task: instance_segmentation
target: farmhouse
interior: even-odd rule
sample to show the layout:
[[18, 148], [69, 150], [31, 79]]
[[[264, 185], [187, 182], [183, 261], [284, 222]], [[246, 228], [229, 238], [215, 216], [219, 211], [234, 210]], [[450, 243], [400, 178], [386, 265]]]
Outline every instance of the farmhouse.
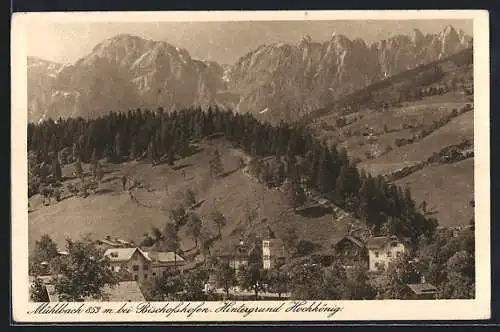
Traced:
[[373, 237], [368, 240], [366, 246], [368, 250], [369, 266], [369, 271], [374, 272], [384, 270], [387, 266], [394, 258], [398, 257], [403, 254], [405, 250], [405, 246], [400, 240], [393, 236], [389, 237], [385, 236], [381, 236], [379, 237]]
[[335, 248], [336, 257], [344, 267], [352, 267], [356, 265], [360, 265], [364, 267], [368, 267], [368, 252], [366, 248], [365, 243], [360, 239], [351, 235], [345, 236], [336, 243], [334, 248]]
[[178, 269], [182, 270], [186, 263], [184, 259], [179, 255], [173, 252], [146, 251], [145, 254], [150, 259], [151, 265], [151, 275], [153, 278], [162, 276], [168, 269]]
[[114, 271], [118, 272], [124, 269], [131, 274], [132, 279], [140, 283], [150, 279], [162, 276], [168, 269], [174, 268], [178, 268], [182, 270], [185, 264], [185, 260], [179, 255], [173, 252], [164, 252], [152, 250], [146, 251], [136, 247], [134, 248], [114, 248], [106, 250], [105, 255], [107, 257], [111, 260], [111, 265]]
[[250, 259], [251, 261], [251, 256], [255, 253], [256, 247], [255, 245], [251, 245], [240, 239], [239, 243], [232, 248], [220, 254], [219, 258], [229, 263], [230, 267], [237, 271], [238, 271], [241, 266], [248, 266]]
[[133, 280], [141, 283], [149, 278], [151, 274], [151, 260], [145, 252], [138, 248], [113, 248], [105, 251], [104, 255], [110, 259], [112, 268], [116, 273], [124, 269], [132, 275]]

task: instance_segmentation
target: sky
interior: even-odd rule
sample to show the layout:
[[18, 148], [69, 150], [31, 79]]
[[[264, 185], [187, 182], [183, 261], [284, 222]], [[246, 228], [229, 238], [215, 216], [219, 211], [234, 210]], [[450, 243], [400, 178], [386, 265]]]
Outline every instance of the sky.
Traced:
[[473, 28], [473, 20], [444, 20], [433, 19], [433, 20], [341, 21], [256, 21], [222, 22], [149, 22], [131, 23], [109, 22], [59, 23], [39, 22], [30, 25], [26, 31], [28, 55], [58, 62], [73, 63], [90, 52], [95, 45], [104, 40], [119, 34], [130, 34], [149, 39], [165, 41], [175, 46], [187, 49], [193, 58], [212, 60], [224, 64], [232, 64], [241, 56], [261, 45], [278, 42], [297, 43], [303, 35], [308, 35], [315, 41], [324, 41], [329, 39], [333, 33], [343, 34], [351, 39], [361, 38], [368, 42], [378, 41], [399, 34], [406, 34], [418, 27], [424, 34], [442, 31], [446, 25], [452, 25], [457, 31], [460, 29], [472, 36]]

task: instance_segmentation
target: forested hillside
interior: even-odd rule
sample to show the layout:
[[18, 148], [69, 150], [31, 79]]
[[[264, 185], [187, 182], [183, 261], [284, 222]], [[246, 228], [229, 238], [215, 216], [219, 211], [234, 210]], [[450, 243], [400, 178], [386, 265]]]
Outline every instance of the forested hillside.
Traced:
[[[44, 190], [45, 175], [52, 172], [57, 178], [58, 156], [64, 162], [89, 162], [102, 157], [118, 163], [128, 159], [147, 157], [153, 165], [165, 161], [172, 164], [175, 160], [191, 154], [193, 140], [221, 132], [235, 146], [249, 153], [254, 158], [250, 170], [270, 186], [281, 186], [287, 179], [293, 195], [300, 196], [300, 191], [311, 188], [315, 190], [328, 199], [365, 222], [377, 234], [395, 234], [416, 241], [422, 234], [430, 234], [436, 226], [436, 221], [426, 217], [417, 209], [409, 191], [388, 183], [381, 177], [376, 178], [359, 171], [354, 163], [349, 159], [345, 150], [338, 151], [318, 141], [307, 131], [285, 124], [274, 126], [259, 122], [249, 115], [242, 115], [210, 108], [206, 113], [199, 110], [187, 110], [165, 114], [160, 109], [156, 112], [136, 110], [125, 113], [113, 113], [95, 120], [71, 119], [44, 122], [38, 125], [30, 124], [28, 130], [28, 146], [33, 158], [30, 181], [30, 195]], [[271, 164], [269, 158], [275, 160]]]

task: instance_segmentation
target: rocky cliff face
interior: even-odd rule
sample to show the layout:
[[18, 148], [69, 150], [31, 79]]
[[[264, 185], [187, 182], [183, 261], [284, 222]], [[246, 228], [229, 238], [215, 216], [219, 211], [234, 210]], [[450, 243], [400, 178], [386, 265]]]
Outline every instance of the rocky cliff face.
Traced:
[[265, 113], [274, 112], [281, 118], [302, 114], [323, 106], [334, 98], [354, 91], [389, 76], [450, 55], [470, 46], [471, 39], [462, 32], [458, 32], [449, 25], [442, 32], [425, 36], [418, 29], [409, 35], [400, 35], [368, 45], [361, 39], [351, 40], [342, 35], [333, 34], [329, 40], [322, 43], [312, 41], [307, 35], [298, 44], [290, 45], [281, 43], [263, 46], [243, 56], [229, 71], [229, 88], [242, 96], [237, 106], [237, 110], [253, 112], [269, 108]]
[[[111, 110], [126, 110], [141, 107], [155, 108], [162, 105], [165, 109], [201, 104], [215, 103], [216, 92], [225, 86], [222, 81], [223, 68], [214, 62], [205, 62], [192, 59], [187, 51], [163, 42], [152, 41], [129, 35], [120, 35], [104, 41], [93, 48], [92, 52], [72, 65], [62, 67], [48, 83], [42, 70], [32, 70], [28, 67], [30, 99], [30, 120], [36, 120], [41, 117], [74, 116], [97, 116]], [[39, 95], [39, 90], [48, 90], [43, 96]]]
[[323, 106], [333, 99], [361, 88], [385, 77], [449, 55], [470, 46], [471, 38], [451, 27], [447, 27], [438, 34], [423, 35], [418, 29], [408, 36], [401, 35], [369, 45], [360, 39], [352, 40], [342, 35], [334, 34], [326, 42], [315, 42], [307, 35], [294, 45], [281, 43], [261, 46], [240, 58], [236, 63], [230, 66], [222, 66], [213, 62], [192, 59], [188, 52], [164, 42], [146, 40], [132, 35], [118, 35], [95, 46], [91, 53], [71, 65], [63, 65], [28, 57], [28, 88], [29, 118], [32, 122], [44, 117], [75, 116], [97, 116], [111, 110], [126, 110], [139, 107], [155, 108], [161, 106], [168, 110], [185, 106], [217, 104], [232, 108], [238, 111], [265, 114], [270, 119], [292, 120], [303, 114]]

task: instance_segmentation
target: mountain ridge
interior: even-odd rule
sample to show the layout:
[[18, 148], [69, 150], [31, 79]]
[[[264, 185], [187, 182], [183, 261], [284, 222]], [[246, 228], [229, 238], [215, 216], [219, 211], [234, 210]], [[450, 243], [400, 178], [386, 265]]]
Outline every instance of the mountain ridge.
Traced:
[[214, 61], [193, 59], [187, 50], [176, 47], [164, 41], [151, 40], [128, 34], [121, 34], [104, 40], [93, 48], [91, 52], [72, 64], [60, 64], [33, 57], [28, 58], [28, 97], [30, 121], [36, 121], [40, 119], [72, 116], [95, 117], [112, 110], [162, 107], [168, 110], [191, 106], [218, 105], [241, 112], [259, 113], [266, 109], [266, 117], [276, 120], [290, 121], [321, 107], [334, 99], [368, 85], [387, 76], [451, 54], [464, 48], [470, 44], [471, 38], [449, 26], [439, 33], [424, 35], [419, 29], [408, 35], [399, 35], [369, 44], [359, 38], [352, 40], [344, 35], [333, 33], [329, 40], [321, 42], [313, 41], [310, 36], [304, 35], [296, 44], [276, 43], [262, 45], [242, 56], [232, 65], [220, 65]]

